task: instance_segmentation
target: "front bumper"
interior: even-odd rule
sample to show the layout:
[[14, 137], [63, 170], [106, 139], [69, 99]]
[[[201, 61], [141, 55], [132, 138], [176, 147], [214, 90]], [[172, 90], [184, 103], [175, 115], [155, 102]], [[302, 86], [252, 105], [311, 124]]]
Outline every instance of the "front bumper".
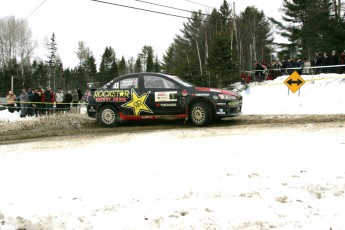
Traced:
[[216, 103], [215, 106], [215, 112], [218, 117], [229, 117], [238, 116], [242, 114], [242, 101], [236, 100], [232, 100], [234, 101], [221, 101]]

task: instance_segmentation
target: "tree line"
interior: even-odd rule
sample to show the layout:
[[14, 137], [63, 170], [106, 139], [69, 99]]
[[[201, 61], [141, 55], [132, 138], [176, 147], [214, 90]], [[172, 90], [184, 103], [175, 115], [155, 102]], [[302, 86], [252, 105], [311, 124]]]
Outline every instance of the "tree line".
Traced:
[[[32, 58], [38, 42], [33, 40], [31, 30], [28, 26], [27, 21], [13, 17], [0, 18], [0, 95], [5, 95], [10, 88], [12, 75], [14, 80], [13, 84], [16, 91], [29, 87], [36, 88], [49, 85], [55, 90], [59, 86], [66, 89], [71, 89], [79, 86], [85, 89], [88, 83], [97, 82], [107, 82], [120, 75], [137, 72], [164, 72], [177, 75], [197, 85], [216, 87], [225, 87], [234, 82], [240, 81], [240, 71], [253, 70], [256, 62], [265, 60], [270, 61], [278, 57], [282, 59], [313, 57], [314, 53], [332, 50], [343, 51], [345, 47], [344, 34], [345, 36], [344, 9], [340, 0], [284, 0], [280, 10], [282, 17], [282, 21], [268, 17], [254, 6], [249, 6], [238, 15], [234, 11], [234, 7], [224, 0], [219, 9], [214, 9], [208, 14], [199, 11], [191, 13], [190, 18], [184, 23], [178, 36], [177, 34], [160, 61], [154, 51], [154, 47], [145, 45], [135, 58], [131, 57], [127, 60], [123, 57], [117, 57], [115, 50], [110, 46], [105, 48], [98, 68], [96, 64], [96, 59], [90, 49], [83, 40], [78, 42], [78, 49], [75, 53], [80, 61], [75, 68], [64, 68], [63, 63], [58, 53], [58, 35], [54, 34], [45, 42], [49, 57]], [[287, 43], [277, 43], [274, 39], [274, 33], [286, 38]]]

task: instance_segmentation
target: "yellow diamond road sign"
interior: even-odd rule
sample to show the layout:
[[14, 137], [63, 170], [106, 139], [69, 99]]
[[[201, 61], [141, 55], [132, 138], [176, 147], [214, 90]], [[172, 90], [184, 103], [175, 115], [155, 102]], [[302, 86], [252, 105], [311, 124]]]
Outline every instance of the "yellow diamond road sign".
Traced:
[[295, 70], [284, 82], [293, 93], [295, 93], [305, 82], [305, 81]]

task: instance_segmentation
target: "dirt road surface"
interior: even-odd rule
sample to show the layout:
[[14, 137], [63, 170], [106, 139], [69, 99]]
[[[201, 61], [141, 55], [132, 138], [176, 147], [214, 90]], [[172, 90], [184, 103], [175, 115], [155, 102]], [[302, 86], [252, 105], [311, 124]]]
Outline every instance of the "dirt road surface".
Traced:
[[[93, 119], [89, 118], [83, 114], [70, 114], [68, 115], [55, 115], [48, 117], [43, 117], [26, 120], [24, 119], [19, 122], [0, 122], [0, 144], [5, 144], [32, 141], [42, 138], [50, 138], [56, 136], [80, 136], [84, 139], [84, 136], [93, 136], [127, 133], [148, 132], [166, 130], [174, 130], [197, 129], [189, 123], [184, 123], [184, 120], [170, 121], [149, 121], [126, 123], [114, 128], [106, 128], [102, 127]], [[237, 117], [224, 119], [205, 128], [206, 129], [215, 129], [219, 127], [235, 129], [240, 129], [246, 127], [263, 127], [267, 128], [286, 127], [298, 127], [312, 124], [321, 128], [326, 127], [343, 126], [345, 121], [345, 114], [332, 114], [330, 115], [244, 115]]]

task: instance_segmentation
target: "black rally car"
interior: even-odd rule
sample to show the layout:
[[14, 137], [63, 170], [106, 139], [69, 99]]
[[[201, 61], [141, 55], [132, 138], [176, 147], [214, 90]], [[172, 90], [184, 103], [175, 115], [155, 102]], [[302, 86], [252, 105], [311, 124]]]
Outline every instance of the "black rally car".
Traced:
[[220, 89], [196, 87], [176, 76], [158, 73], [136, 73], [117, 77], [100, 88], [91, 91], [91, 96], [88, 97], [87, 113], [89, 117], [96, 118], [101, 125], [108, 127], [116, 127], [121, 121], [128, 120], [167, 119], [181, 119], [190, 120], [195, 126], [203, 126], [211, 123], [216, 119], [241, 115], [242, 101], [242, 96], [236, 93], [229, 91]]

